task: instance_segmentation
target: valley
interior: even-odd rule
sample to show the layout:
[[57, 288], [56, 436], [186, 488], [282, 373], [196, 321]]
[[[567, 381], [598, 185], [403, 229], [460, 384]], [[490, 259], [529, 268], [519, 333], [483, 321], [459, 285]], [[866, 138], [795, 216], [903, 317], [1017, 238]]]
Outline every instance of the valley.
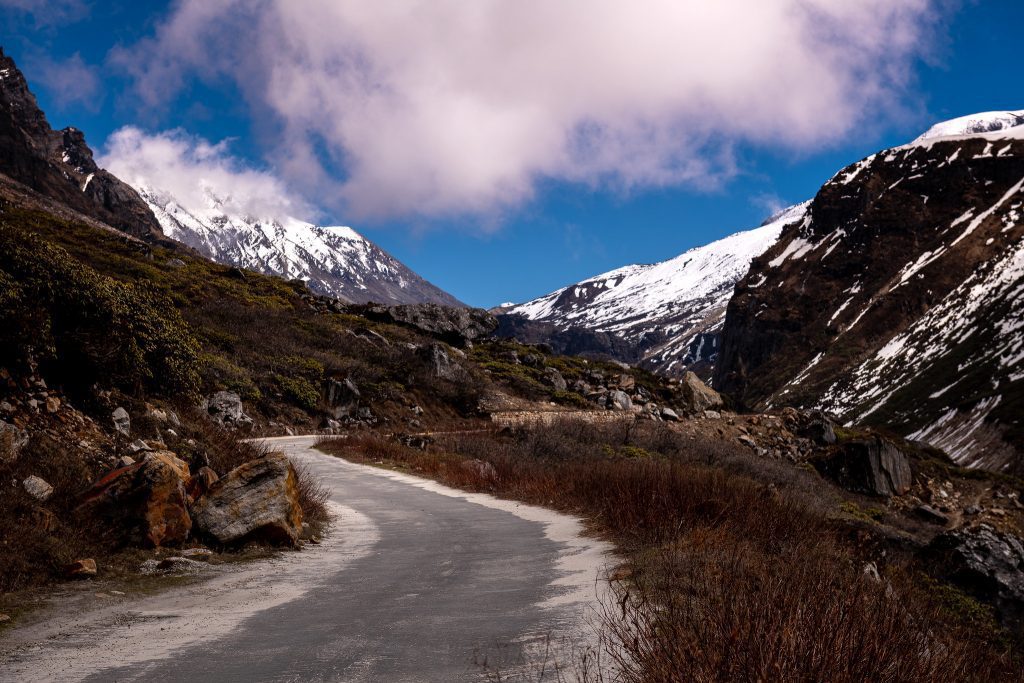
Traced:
[[676, 681], [691, 680], [1016, 681], [1024, 662], [1024, 112], [1003, 110], [955, 118], [840, 169], [810, 199], [777, 212], [762, 223], [660, 262], [623, 266], [522, 303], [474, 309], [421, 277], [352, 227], [323, 225], [253, 203], [203, 174], [184, 180], [101, 168], [81, 129], [53, 130], [20, 68], [0, 49], [0, 511], [0, 678], [16, 680]]

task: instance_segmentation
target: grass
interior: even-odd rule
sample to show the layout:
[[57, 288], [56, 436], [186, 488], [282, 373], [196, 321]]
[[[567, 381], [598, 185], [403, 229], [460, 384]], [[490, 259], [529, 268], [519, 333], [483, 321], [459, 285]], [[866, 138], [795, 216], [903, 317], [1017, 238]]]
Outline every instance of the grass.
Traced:
[[[908, 570], [896, 565], [885, 568], [882, 582], [868, 578], [839, 521], [828, 518], [838, 503], [826, 494], [815, 474], [792, 468], [780, 469], [740, 448], [712, 440], [688, 439], [661, 424], [597, 425], [582, 423], [563, 423], [506, 434], [436, 435], [437, 443], [422, 452], [370, 433], [320, 441], [320, 449], [355, 460], [382, 462], [465, 489], [484, 491], [581, 515], [615, 540], [631, 561], [633, 578], [615, 583], [615, 598], [604, 605], [601, 621], [605, 655], [615, 661], [623, 681], [819, 680], [945, 681], [996, 680], [1020, 671], [998, 629], [978, 627], [979, 612], [966, 612], [922, 585]], [[479, 469], [460, 466], [467, 458], [490, 462], [497, 476], [482, 476]]]

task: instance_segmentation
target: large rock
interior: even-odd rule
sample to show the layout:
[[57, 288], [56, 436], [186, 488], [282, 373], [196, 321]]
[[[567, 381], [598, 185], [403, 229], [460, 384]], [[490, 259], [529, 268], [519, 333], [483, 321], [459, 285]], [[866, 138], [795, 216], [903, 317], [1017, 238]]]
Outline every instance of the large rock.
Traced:
[[615, 390], [608, 393], [607, 402], [608, 400], [608, 407], [613, 410], [618, 410], [627, 411], [631, 410], [633, 406], [632, 401], [626, 393], [618, 390]]
[[122, 407], [118, 407], [111, 415], [112, 420], [115, 431], [126, 437], [130, 435], [131, 422], [130, 417], [126, 410]]
[[557, 391], [565, 391], [567, 388], [567, 382], [559, 371], [554, 368], [546, 368], [544, 372], [544, 379], [547, 384], [551, 386]]
[[912, 475], [909, 460], [892, 442], [876, 437], [845, 442], [837, 451], [814, 462], [817, 469], [833, 479], [841, 486], [850, 490], [875, 495], [885, 496], [902, 495], [908, 491], [912, 483]]
[[231, 544], [247, 540], [264, 540], [276, 543], [295, 544], [301, 534], [302, 513], [298, 498], [297, 477], [291, 462], [282, 454], [272, 453], [239, 466], [212, 485], [208, 493], [193, 505], [193, 516], [198, 529], [223, 544]]
[[29, 443], [29, 435], [27, 431], [19, 428], [15, 425], [4, 421], [0, 421], [0, 462], [7, 460], [13, 461], [17, 459], [21, 451]]
[[998, 532], [990, 526], [983, 524], [975, 527], [946, 532], [936, 537], [924, 550], [924, 554], [933, 572], [953, 583], [977, 598], [994, 605], [1002, 621], [1009, 625], [1024, 622], [1024, 541], [1013, 535]]
[[123, 531], [129, 542], [157, 547], [178, 545], [188, 538], [192, 527], [192, 521], [188, 512], [185, 486], [188, 479], [188, 466], [171, 453], [166, 451], [150, 453], [140, 462], [112, 471], [96, 483], [85, 496], [83, 504], [95, 511], [96, 515], [104, 520], [108, 529]]
[[203, 407], [211, 418], [216, 422], [228, 428], [251, 427], [254, 421], [244, 412], [244, 407], [240, 397], [236, 392], [219, 391], [204, 401]]
[[724, 402], [720, 394], [709, 387], [692, 372], [687, 371], [684, 376], [680, 385], [680, 391], [682, 399], [682, 404], [689, 413], [701, 413], [706, 410], [713, 410], [724, 406]]
[[54, 491], [53, 486], [41, 478], [35, 475], [31, 475], [23, 481], [23, 487], [28, 494], [39, 501], [44, 502], [50, 498]]
[[455, 346], [462, 346], [474, 340], [488, 336], [497, 328], [498, 323], [495, 317], [483, 309], [452, 307], [429, 303], [396, 306], [368, 305], [363, 312], [368, 317], [386, 322], [412, 327]]
[[350, 378], [341, 380], [335, 379], [326, 380], [324, 388], [324, 398], [329, 411], [336, 420], [354, 414], [357, 410], [361, 394], [356, 384]]

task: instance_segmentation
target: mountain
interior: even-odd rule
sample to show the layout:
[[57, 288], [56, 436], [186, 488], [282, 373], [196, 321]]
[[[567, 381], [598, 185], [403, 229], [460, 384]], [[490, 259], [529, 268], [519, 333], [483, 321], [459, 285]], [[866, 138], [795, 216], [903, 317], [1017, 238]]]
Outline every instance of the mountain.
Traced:
[[97, 166], [80, 130], [70, 127], [57, 131], [52, 129], [21, 72], [0, 47], [0, 173], [28, 188], [73, 210], [134, 236], [157, 242], [162, 239], [161, 227], [153, 213], [133, 189], [111, 174]]
[[527, 303], [506, 305], [496, 310], [502, 325], [498, 332], [535, 343], [544, 341], [564, 352], [601, 352], [623, 361], [636, 362], [663, 375], [680, 376], [688, 369], [707, 375], [718, 354], [718, 337], [735, 283], [746, 273], [752, 260], [776, 242], [785, 225], [803, 218], [807, 202], [783, 210], [754, 229], [737, 233], [656, 264], [626, 266], [561, 289]]
[[938, 124], [910, 144], [876, 153], [840, 171], [818, 191], [802, 221], [785, 227], [778, 241], [754, 262], [728, 305], [714, 385], [750, 408], [789, 405], [824, 408], [846, 421], [878, 424], [945, 449], [958, 463], [1003, 470], [1024, 468], [1024, 216], [1024, 111], [978, 114]]
[[209, 187], [204, 188], [205, 206], [185, 208], [172, 195], [153, 186], [147, 179], [129, 178], [154, 214], [166, 235], [187, 245], [215, 261], [285, 278], [303, 280], [314, 292], [352, 303], [375, 302], [393, 304], [434, 303], [450, 306], [463, 306], [457, 299], [423, 279], [379, 247], [348, 227], [323, 227], [292, 218], [279, 219], [249, 216], [228, 208], [228, 204]]

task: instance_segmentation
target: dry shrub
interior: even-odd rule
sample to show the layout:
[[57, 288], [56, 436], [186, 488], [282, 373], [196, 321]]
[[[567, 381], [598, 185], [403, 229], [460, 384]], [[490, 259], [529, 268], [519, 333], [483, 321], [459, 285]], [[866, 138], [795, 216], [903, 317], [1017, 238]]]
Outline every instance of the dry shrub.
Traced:
[[326, 505], [330, 493], [307, 468], [298, 464], [293, 464], [296, 472], [299, 501], [303, 514], [303, 519], [319, 532], [329, 523], [330, 519]]
[[615, 604], [604, 605], [605, 644], [624, 681], [667, 682], [680, 680], [681, 672], [690, 681], [770, 680], [851, 682], [860, 681], [996, 681], [1013, 669], [996, 644], [952, 621], [901, 574], [878, 581], [857, 570], [830, 541], [812, 537], [789, 545], [777, 554], [766, 554], [734, 531], [697, 529], [655, 553], [633, 583], [619, 584]]
[[[42, 584], [60, 577], [62, 566], [80, 557], [96, 553], [96, 536], [74, 512], [77, 496], [92, 479], [92, 473], [78, 458], [70, 457], [63, 447], [43, 434], [37, 434], [21, 452], [17, 460], [0, 457], [0, 556], [0, 594]], [[44, 503], [36, 500], [25, 492], [22, 481], [30, 475], [40, 476], [54, 487], [54, 494]]]

